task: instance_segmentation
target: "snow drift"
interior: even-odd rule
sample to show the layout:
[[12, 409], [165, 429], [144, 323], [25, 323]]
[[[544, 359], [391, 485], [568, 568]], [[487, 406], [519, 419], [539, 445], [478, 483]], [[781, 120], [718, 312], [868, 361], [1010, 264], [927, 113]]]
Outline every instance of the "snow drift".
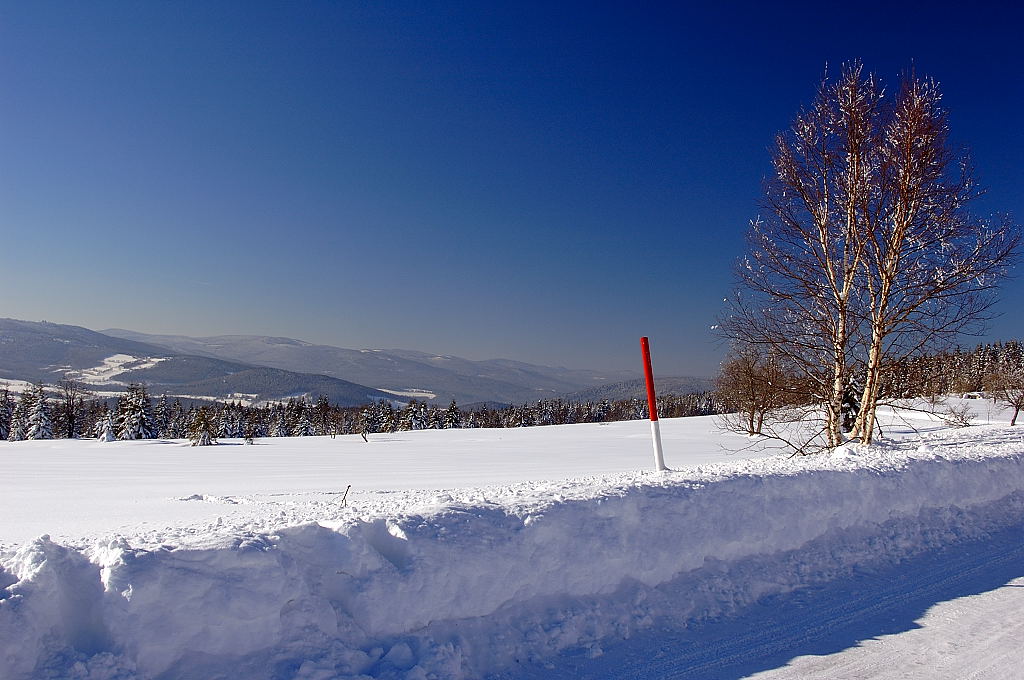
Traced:
[[805, 459], [772, 458], [711, 465], [660, 475], [643, 473], [545, 484], [527, 483], [422, 497], [384, 515], [339, 508], [333, 517], [265, 532], [226, 530], [173, 545], [139, 548], [120, 536], [77, 547], [58, 545], [45, 536], [2, 555], [0, 575], [0, 678], [349, 678], [476, 678], [540, 662], [568, 649], [599, 656], [603, 644], [653, 626], [677, 626], [730, 613], [767, 595], [829, 580], [867, 564], [891, 561], [1024, 522], [1024, 442], [1018, 428], [985, 427], [927, 435], [917, 440]]

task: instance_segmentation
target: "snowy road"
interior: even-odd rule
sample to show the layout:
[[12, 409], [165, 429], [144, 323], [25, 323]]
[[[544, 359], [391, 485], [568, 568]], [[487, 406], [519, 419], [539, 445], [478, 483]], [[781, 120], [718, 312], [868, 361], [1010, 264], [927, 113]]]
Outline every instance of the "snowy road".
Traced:
[[1021, 677], [1024, 654], [1024, 529], [1023, 525], [982, 542], [973, 542], [908, 560], [896, 566], [762, 601], [736, 618], [700, 625], [679, 633], [641, 635], [625, 643], [606, 647], [599, 658], [565, 657], [552, 665], [501, 676], [508, 680], [624, 679], [629, 678], [665, 679], [852, 680], [879, 679], [927, 680], [967, 678], [1001, 680]]

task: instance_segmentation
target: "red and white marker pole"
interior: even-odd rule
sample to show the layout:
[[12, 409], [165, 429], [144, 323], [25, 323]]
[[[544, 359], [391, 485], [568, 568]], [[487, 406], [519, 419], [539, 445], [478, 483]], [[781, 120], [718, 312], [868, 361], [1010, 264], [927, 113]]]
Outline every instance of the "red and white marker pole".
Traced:
[[655, 459], [656, 470], [660, 472], [667, 470], [664, 460], [658, 415], [655, 389], [648, 337], [644, 336], [640, 339], [644, 368], [648, 403]]

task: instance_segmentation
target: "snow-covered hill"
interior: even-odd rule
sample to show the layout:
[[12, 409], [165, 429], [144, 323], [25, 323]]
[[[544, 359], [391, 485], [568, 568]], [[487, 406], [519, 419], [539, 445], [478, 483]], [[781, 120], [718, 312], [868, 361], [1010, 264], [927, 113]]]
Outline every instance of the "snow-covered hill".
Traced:
[[[743, 627], [736, 617], [767, 600], [816, 590], [956, 546], [1016, 531], [1024, 524], [1024, 429], [999, 424], [952, 430], [921, 420], [918, 433], [890, 421], [887, 440], [872, 448], [794, 459], [749, 449], [745, 438], [718, 434], [707, 417], [663, 421], [669, 474], [649, 473], [650, 444], [644, 422], [504, 430], [431, 431], [359, 437], [266, 440], [254, 446], [230, 444], [199, 451], [179, 443], [24, 442], [0, 445], [6, 473], [0, 477], [0, 512], [4, 517], [0, 568], [0, 678], [382, 678], [610, 677], [627, 639], [698, 632], [711, 621], [731, 621], [733, 636]], [[664, 656], [689, 652], [684, 647], [651, 655], [673, 678], [691, 667]], [[859, 610], [830, 599], [810, 620], [831, 620]], [[798, 640], [814, 632], [792, 620], [782, 627]], [[999, 554], [1000, 564], [1021, 564], [1012, 547]], [[755, 636], [743, 655], [771, 648]], [[638, 673], [635, 659], [621, 667]]]

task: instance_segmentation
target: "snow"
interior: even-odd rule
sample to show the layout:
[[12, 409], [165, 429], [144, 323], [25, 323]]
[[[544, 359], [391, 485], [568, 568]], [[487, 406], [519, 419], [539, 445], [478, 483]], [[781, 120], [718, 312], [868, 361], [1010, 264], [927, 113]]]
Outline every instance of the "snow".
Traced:
[[396, 390], [378, 387], [377, 390], [398, 396], [410, 397], [412, 398], [428, 400], [436, 398], [436, 393], [424, 389], [412, 388], [408, 388], [404, 390]]
[[[18, 380], [0, 380], [0, 390], [8, 389], [12, 396], [21, 394], [34, 389], [36, 384], [30, 382]], [[90, 389], [90, 393], [95, 396], [104, 398], [119, 397], [124, 393], [120, 391], [107, 391]], [[49, 397], [53, 397], [53, 385], [43, 383]], [[116, 384], [124, 384], [122, 383], [113, 383]]]
[[122, 385], [126, 383], [115, 380], [116, 375], [132, 370], [140, 370], [150, 368], [167, 359], [166, 357], [148, 358], [142, 358], [131, 355], [119, 353], [106, 358], [97, 366], [79, 370], [68, 370], [64, 372], [66, 377], [91, 385]]
[[2, 380], [0, 383], [0, 390], [7, 388], [11, 394], [20, 394], [27, 391], [31, 391], [35, 385], [29, 382], [20, 380]]
[[930, 680], [934, 678], [995, 677], [1011, 677], [1019, 670], [1022, 657], [1020, 643], [1024, 636], [1024, 578], [1014, 578], [1005, 584], [988, 591], [935, 604], [915, 622], [918, 628], [865, 640], [860, 644], [836, 654], [798, 657], [784, 667], [752, 676], [764, 680], [777, 680], [822, 678], [833, 680], [877, 677], [881, 674], [912, 680]]
[[[922, 434], [888, 420], [888, 439], [873, 447], [845, 447], [838, 455], [790, 458], [760, 450], [746, 438], [718, 433], [710, 417], [662, 420], [668, 474], [653, 473], [647, 422], [494, 430], [426, 431], [359, 437], [276, 439], [199, 449], [176, 442], [22, 442], [1, 444], [0, 517], [0, 678], [306, 678], [651, 677], [650, 637], [713, 629], [715, 621], [732, 621], [729, 639], [760, 602], [834, 587], [859, 578], [962, 546], [964, 560], [979, 560], [984, 546], [1024, 525], [1024, 428], [996, 424], [953, 430], [922, 420]], [[846, 677], [901, 677], [851, 647], [832, 657], [798, 657], [771, 677], [805, 677], [853, 667]], [[948, 643], [970, 644], [948, 614], [936, 613], [927, 642], [879, 639], [898, 655], [909, 645], [931, 664]], [[951, 604], [968, 626], [996, 608], [1020, 607], [1017, 591], [990, 588], [970, 606]], [[1014, 637], [1009, 633], [982, 655], [993, 677], [1009, 677]], [[1021, 565], [1019, 533], [992, 560], [969, 568], [953, 560], [956, 574], [992, 573], [991, 564]], [[826, 599], [822, 621], [859, 610], [846, 599]], [[630, 673], [615, 674], [631, 636], [641, 643], [644, 658], [627, 662]], [[790, 622], [775, 639], [805, 639], [809, 629]], [[963, 659], [945, 666], [953, 674], [967, 676], [977, 667]], [[681, 674], [679, 656], [658, 656], [672, 677]], [[755, 638], [741, 653], [755, 656], [764, 645]], [[694, 637], [673, 654], [702, 649]], [[718, 664], [724, 656], [702, 648]]]
[[[237, 518], [238, 525], [286, 510], [298, 520], [316, 521], [321, 503], [331, 508], [338, 493], [351, 483], [350, 501], [362, 499], [433, 497], [433, 489], [459, 489], [465, 495], [474, 487], [554, 480], [584, 475], [609, 476], [650, 467], [653, 461], [648, 421], [630, 421], [604, 424], [512, 429], [432, 430], [370, 435], [367, 443], [360, 436], [263, 438], [246, 447], [241, 439], [222, 439], [218, 447], [191, 447], [188, 442], [161, 440], [102, 442], [94, 440], [50, 440], [0, 444], [4, 472], [0, 477], [0, 516], [8, 519], [0, 525], [0, 545], [24, 542], [46, 532], [56, 540], [80, 543], [106, 531], [129, 532], [138, 524], [148, 533], [177, 532], [184, 523], [215, 520], [224, 514]], [[714, 441], [720, 437], [711, 418], [661, 420], [669, 465], [697, 465], [767, 453], [754, 451], [734, 453]], [[193, 495], [230, 500], [200, 504], [176, 501]], [[747, 444], [747, 439], [737, 437], [735, 449]], [[408, 489], [421, 493], [399, 494]]]

